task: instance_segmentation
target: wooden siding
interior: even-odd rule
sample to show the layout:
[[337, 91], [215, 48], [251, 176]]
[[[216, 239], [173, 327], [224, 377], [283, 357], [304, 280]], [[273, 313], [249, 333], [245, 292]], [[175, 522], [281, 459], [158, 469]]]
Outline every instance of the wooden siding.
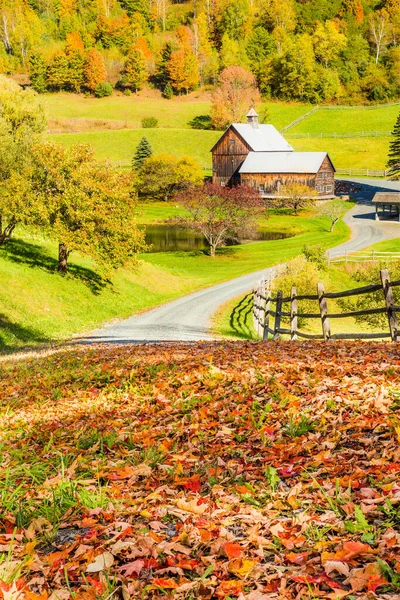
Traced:
[[251, 149], [244, 141], [235, 130], [230, 127], [220, 139], [214, 147], [212, 152], [213, 172], [213, 183], [229, 185], [240, 183], [240, 177], [237, 171], [243, 163]]
[[282, 187], [294, 183], [300, 183], [316, 190], [316, 195], [323, 196], [329, 196], [334, 194], [334, 171], [331, 163], [326, 156], [317, 174], [297, 173], [278, 173], [241, 174], [241, 183], [252, 187], [259, 190], [262, 194], [278, 196]]

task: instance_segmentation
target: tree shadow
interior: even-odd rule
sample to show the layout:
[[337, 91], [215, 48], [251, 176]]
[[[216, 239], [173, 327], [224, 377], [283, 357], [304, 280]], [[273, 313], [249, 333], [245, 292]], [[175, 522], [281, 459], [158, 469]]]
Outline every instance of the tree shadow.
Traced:
[[[57, 273], [57, 269], [58, 263], [57, 259], [47, 254], [40, 245], [27, 242], [17, 238], [13, 238], [0, 247], [0, 257], [12, 262], [25, 265], [31, 268], [37, 268], [52, 274]], [[75, 279], [81, 282], [89, 288], [93, 294], [98, 295], [103, 288], [107, 286], [110, 282], [105, 280], [98, 274], [92, 270], [73, 263], [69, 263], [67, 277]]]
[[43, 343], [50, 343], [52, 340], [44, 335], [39, 331], [32, 328], [24, 327], [13, 322], [4, 314], [0, 314], [0, 354], [7, 354], [20, 349], [30, 343], [32, 344]]

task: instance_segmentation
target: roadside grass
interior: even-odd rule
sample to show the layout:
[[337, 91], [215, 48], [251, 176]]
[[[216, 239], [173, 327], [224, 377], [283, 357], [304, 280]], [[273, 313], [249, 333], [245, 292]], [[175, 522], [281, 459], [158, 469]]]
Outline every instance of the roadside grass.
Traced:
[[331, 236], [327, 236], [328, 223], [311, 212], [298, 217], [277, 213], [261, 223], [263, 227], [273, 231], [283, 231], [299, 234], [290, 238], [273, 241], [261, 241], [220, 249], [215, 261], [203, 252], [173, 252], [142, 255], [136, 269], [122, 269], [115, 275], [112, 286], [105, 286], [98, 276], [92, 261], [75, 253], [71, 254], [69, 275], [63, 277], [56, 273], [57, 244], [40, 236], [21, 231], [16, 233], [17, 237], [0, 249], [0, 351], [6, 353], [27, 346], [59, 341], [93, 329], [112, 319], [123, 318], [200, 289], [282, 262], [299, 254], [305, 244], [319, 244], [326, 248], [343, 242], [350, 236], [347, 226], [341, 222]]
[[350, 132], [387, 131], [392, 131], [394, 125], [400, 110], [400, 105], [392, 105], [394, 106], [370, 108], [357, 107], [349, 108], [325, 109], [321, 107], [314, 113], [296, 125], [287, 132], [288, 138], [291, 134], [308, 133], [312, 134], [327, 133], [335, 133], [346, 134]]

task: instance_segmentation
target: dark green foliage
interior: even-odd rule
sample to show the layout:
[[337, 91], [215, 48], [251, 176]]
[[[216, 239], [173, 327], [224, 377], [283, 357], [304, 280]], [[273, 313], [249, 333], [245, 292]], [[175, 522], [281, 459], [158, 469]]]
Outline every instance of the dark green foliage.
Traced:
[[41, 93], [45, 93], [47, 90], [47, 66], [42, 54], [36, 53], [31, 56], [29, 63], [29, 71], [32, 87], [36, 92]]
[[188, 124], [189, 124], [191, 128], [201, 130], [214, 130], [215, 128], [212, 122], [211, 117], [210, 115], [201, 115], [193, 118]]
[[147, 138], [143, 136], [138, 145], [136, 149], [135, 154], [132, 161], [132, 167], [138, 169], [141, 167], [146, 158], [147, 158], [153, 154], [152, 148], [150, 143]]
[[174, 95], [173, 89], [169, 81], [168, 81], [165, 87], [164, 86], [163, 94], [164, 98], [169, 99], [171, 99]]
[[165, 45], [161, 52], [161, 56], [160, 60], [157, 65], [156, 78], [155, 76], [156, 82], [160, 89], [165, 89], [169, 81], [168, 65], [171, 58], [172, 53], [179, 49], [177, 43], [168, 41]]
[[392, 139], [390, 145], [387, 166], [389, 170], [389, 178], [393, 180], [400, 180], [400, 112], [392, 133]]
[[113, 86], [108, 82], [101, 82], [97, 87], [95, 91], [95, 96], [99, 98], [110, 96], [113, 92]]
[[158, 125], [158, 120], [154, 117], [144, 117], [141, 122], [142, 128], [156, 128]]

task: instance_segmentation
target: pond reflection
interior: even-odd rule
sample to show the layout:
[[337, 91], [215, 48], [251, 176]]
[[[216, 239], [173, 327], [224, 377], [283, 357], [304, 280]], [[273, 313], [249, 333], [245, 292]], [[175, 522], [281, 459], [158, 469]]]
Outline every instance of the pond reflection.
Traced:
[[[182, 228], [171, 225], [163, 224], [152, 225], [146, 225], [146, 243], [151, 246], [150, 252], [186, 251], [205, 250], [210, 247], [202, 235], [189, 229]], [[256, 233], [253, 241], [277, 240], [292, 237], [291, 233], [275, 232], [261, 230]], [[234, 241], [226, 245], [234, 245]]]

